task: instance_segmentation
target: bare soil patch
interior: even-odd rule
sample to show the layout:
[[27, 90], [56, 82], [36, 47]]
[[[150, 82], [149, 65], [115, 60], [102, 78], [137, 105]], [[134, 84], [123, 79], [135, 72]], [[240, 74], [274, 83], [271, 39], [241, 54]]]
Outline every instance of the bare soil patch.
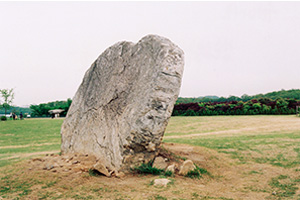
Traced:
[[[67, 164], [49, 162], [58, 159], [62, 159], [62, 156], [54, 155], [50, 155], [32, 159], [28, 161], [24, 161], [1, 169], [0, 181], [1, 189], [1, 195], [3, 199], [108, 199], [254, 199], [281, 199], [273, 194], [276, 188], [270, 187], [270, 180], [283, 174], [290, 177], [284, 181], [297, 180], [300, 176], [300, 170], [290, 169], [286, 169], [265, 164], [252, 163], [244, 164], [238, 164], [236, 160], [231, 158], [226, 154], [202, 147], [196, 147], [182, 144], [164, 143], [163, 147], [179, 158], [184, 158], [193, 160], [195, 164], [208, 170], [211, 175], [205, 175], [199, 179], [193, 179], [186, 177], [176, 175], [168, 178], [173, 182], [166, 187], [161, 187], [153, 186], [153, 180], [160, 176], [132, 174], [127, 174], [122, 178], [99, 176], [91, 176], [88, 169], [93, 158], [83, 157], [63, 158]], [[298, 199], [295, 195], [288, 199]], [[296, 186], [300, 186], [298, 181]], [[295, 193], [300, 194], [299, 190]]]

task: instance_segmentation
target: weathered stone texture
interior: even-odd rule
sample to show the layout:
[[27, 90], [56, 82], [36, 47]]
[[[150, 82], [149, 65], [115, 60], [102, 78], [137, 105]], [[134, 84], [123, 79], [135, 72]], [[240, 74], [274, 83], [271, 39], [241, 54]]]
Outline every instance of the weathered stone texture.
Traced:
[[154, 186], [161, 186], [165, 187], [169, 184], [168, 183], [172, 182], [170, 180], [165, 178], [160, 178], [162, 179], [155, 179], [154, 182]]
[[188, 172], [189, 172], [195, 169], [196, 168], [192, 160], [187, 160], [185, 161], [184, 161], [180, 169], [179, 174], [180, 175], [184, 175], [184, 176], [188, 174]]
[[159, 156], [160, 157], [156, 157], [154, 161], [152, 166], [156, 168], [165, 170], [168, 165], [168, 164], [163, 157]]
[[169, 40], [160, 36], [150, 35], [143, 38], [136, 44], [129, 42], [120, 42], [105, 50], [92, 65], [85, 74], [83, 81], [76, 93], [61, 130], [62, 140], [61, 150], [63, 154], [74, 153], [85, 153], [93, 155], [100, 159], [109, 170], [118, 170], [131, 163], [148, 161], [154, 158], [157, 147], [159, 146], [179, 92], [184, 64], [183, 51]]

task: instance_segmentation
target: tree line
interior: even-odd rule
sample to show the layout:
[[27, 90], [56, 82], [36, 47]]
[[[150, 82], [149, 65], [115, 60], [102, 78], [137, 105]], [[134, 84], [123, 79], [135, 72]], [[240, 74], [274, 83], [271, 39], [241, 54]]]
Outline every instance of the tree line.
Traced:
[[[210, 96], [194, 98], [185, 98], [179, 97], [174, 107], [172, 115], [175, 116], [198, 116], [221, 115], [245, 115], [268, 114], [296, 114], [296, 106], [300, 106], [300, 89], [294, 89], [292, 90], [284, 90], [263, 94], [253, 95], [255, 96], [244, 95], [240, 97], [235, 96], [231, 96], [227, 98], [214, 96]], [[5, 92], [2, 95], [2, 102], [0, 98], [0, 107], [4, 108], [0, 111], [0, 115], [3, 111], [7, 113], [13, 112], [18, 113], [18, 112], [29, 113], [33, 117], [49, 117], [50, 115], [49, 110], [62, 109], [65, 111], [60, 115], [65, 117], [72, 102], [70, 98], [65, 101], [56, 101], [35, 105], [31, 105], [30, 108], [26, 108], [14, 107], [11, 105], [14, 98], [13, 91], [8, 90], [0, 90]]]
[[252, 99], [245, 102], [241, 101], [237, 101], [211, 102], [185, 103], [180, 103], [175, 105], [173, 111], [172, 116], [201, 116], [222, 115], [257, 115], [261, 114], [268, 115], [291, 114], [296, 114], [296, 106], [300, 106], [300, 100], [292, 99], [287, 99], [279, 98], [275, 100], [268, 98], [261, 98], [257, 99]]
[[300, 90], [298, 89], [293, 89], [291, 90], [286, 90], [276, 91], [264, 94], [259, 94], [251, 96], [245, 94], [240, 97], [236, 96], [229, 96], [228, 98], [215, 96], [196, 97], [192, 98], [187, 98], [179, 97], [176, 103], [176, 104], [183, 103], [189, 103], [208, 102], [224, 102], [239, 101], [246, 102], [253, 99], [268, 98], [274, 100], [281, 98], [286, 99], [293, 99], [300, 100]]
[[[32, 110], [31, 109], [27, 107], [28, 108], [24, 107], [12, 106], [6, 110], [6, 114], [14, 113], [18, 115], [22, 112], [24, 114], [24, 117], [26, 117], [25, 115], [30, 114], [31, 114]], [[4, 109], [0, 109], [0, 114], [3, 115], [5, 114], [5, 110]]]
[[63, 109], [64, 111], [59, 115], [63, 117], [66, 116], [67, 113], [72, 102], [73, 101], [69, 98], [68, 97], [67, 101], [56, 101], [52, 102], [44, 103], [37, 105], [31, 105], [30, 108], [32, 111], [31, 116], [34, 117], [50, 117], [49, 109], [50, 110], [59, 109]]

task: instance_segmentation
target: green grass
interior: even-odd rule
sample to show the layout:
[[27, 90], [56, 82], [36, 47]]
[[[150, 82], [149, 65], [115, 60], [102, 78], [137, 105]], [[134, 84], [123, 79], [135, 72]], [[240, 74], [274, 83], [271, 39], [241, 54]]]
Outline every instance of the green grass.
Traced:
[[190, 171], [184, 176], [191, 178], [196, 178], [198, 179], [202, 177], [202, 175], [207, 174], [205, 175], [210, 175], [210, 174], [206, 169], [198, 167], [199, 166], [195, 165], [195, 169], [191, 171]]
[[173, 172], [168, 170], [164, 172], [164, 176], [168, 177], [173, 176], [174, 176]]
[[[299, 132], [280, 134], [281, 133], [275, 134], [258, 135], [254, 138], [246, 135], [234, 136], [204, 136], [200, 138], [194, 138], [191, 140], [190, 138], [166, 139], [163, 141], [168, 142], [181, 143], [204, 147], [218, 150], [218, 152], [223, 153], [230, 154], [234, 158], [238, 158], [242, 164], [248, 161], [253, 161], [259, 163], [267, 163], [278, 166], [286, 168], [295, 167], [299, 165], [300, 161], [299, 152], [299, 148], [294, 147], [299, 147], [300, 131]], [[265, 151], [269, 151], [273, 149], [283, 149], [283, 151], [274, 155], [265, 154]], [[286, 150], [297, 152], [297, 156], [290, 156]], [[251, 155], [255, 153], [258, 154], [258, 157], [254, 157]], [[284, 139], [291, 139], [288, 141], [284, 141]], [[291, 149], [286, 147], [292, 147]]]
[[143, 163], [139, 166], [134, 168], [133, 171], [134, 171], [140, 174], [148, 174], [159, 175], [163, 173], [164, 171], [164, 170], [153, 167], [152, 167], [151, 163]]
[[[201, 146], [212, 149], [216, 149], [218, 152], [228, 154], [237, 159], [242, 163], [253, 161], [257, 163], [267, 163], [276, 166], [287, 168], [296, 167], [300, 162], [300, 129], [286, 129], [278, 130], [278, 128], [271, 128], [260, 130], [255, 130], [241, 131], [234, 134], [223, 134], [199, 136], [192, 138], [168, 138], [168, 136], [207, 133], [211, 131], [214, 132], [238, 130], [242, 128], [246, 128], [269, 124], [276, 124], [277, 121], [282, 123], [300, 118], [289, 116], [216, 116], [212, 117], [172, 117], [166, 132], [165, 142], [183, 143], [197, 146]], [[64, 119], [27, 119], [25, 120], [19, 120], [15, 121], [11, 120], [0, 122], [0, 167], [4, 166], [22, 159], [22, 156], [18, 157], [20, 155], [37, 152], [54, 151], [59, 151], [60, 147], [60, 129]]]
[[63, 120], [62, 118], [60, 119], [53, 119], [55, 120], [47, 119], [33, 119], [19, 120], [13, 121], [13, 120], [0, 123], [0, 143], [1, 147], [5, 146], [16, 145], [22, 145], [48, 143], [54, 142], [56, 143], [60, 141], [60, 131]]
[[275, 191], [276, 192], [275, 196], [282, 198], [284, 198], [291, 197], [295, 195], [298, 188], [296, 185], [297, 181], [296, 179], [291, 179], [289, 176], [285, 175], [279, 175], [278, 177], [272, 178], [272, 179], [269, 184]]
[[[300, 162], [300, 129], [294, 128], [286, 128], [278, 131], [278, 127], [272, 128], [272, 123], [276, 123], [276, 121], [285, 120], [292, 124], [289, 126], [293, 127], [295, 125], [287, 120], [291, 119], [294, 120], [300, 118], [289, 116], [281, 116], [277, 117], [271, 116], [241, 116], [241, 120], [242, 118], [240, 127], [237, 127], [236, 122], [238, 118], [237, 116], [227, 116], [227, 125], [223, 124], [225, 117], [219, 117], [209, 118], [215, 123], [221, 123], [222, 125], [217, 125], [217, 131], [229, 130], [228, 133], [197, 136], [193, 137], [192, 139], [188, 137], [176, 138], [171, 138], [165, 137], [164, 142], [182, 143], [196, 146], [200, 146], [216, 150], [221, 153], [225, 153], [231, 155], [232, 158], [236, 158], [242, 163], [246, 163], [250, 161], [261, 163], [266, 163], [285, 168], [292, 168], [298, 166]], [[212, 122], [208, 121], [208, 118], [199, 117], [198, 118], [193, 117], [191, 122], [196, 123], [195, 120], [201, 121], [202, 120], [206, 121], [205, 123], [198, 123], [198, 131], [191, 134], [199, 134], [206, 133], [207, 127], [209, 125], [213, 126]], [[166, 136], [172, 136], [177, 126], [179, 130], [181, 126], [186, 126], [186, 119], [180, 124], [181, 117], [176, 117], [173, 127], [168, 129]], [[263, 127], [267, 124], [270, 128], [255, 129], [256, 123]], [[252, 124], [253, 130], [241, 129], [239, 128]], [[265, 120], [267, 123], [259, 122], [257, 119]], [[299, 123], [299, 120], [298, 120], [293, 123]], [[201, 130], [201, 125], [203, 128], [203, 133]], [[230, 124], [231, 120], [235, 123]]]
[[167, 200], [167, 198], [160, 195], [156, 195], [152, 198], [150, 199], [152, 200]]
[[14, 120], [2, 121], [0, 123], [0, 167], [8, 165], [17, 161], [21, 160], [26, 157], [31, 153], [43, 152], [48, 151], [60, 151], [60, 130], [63, 120], [64, 119], [26, 119], [24, 120], [20, 120], [12, 121]]
[[17, 194], [21, 197], [23, 197], [27, 195], [32, 191], [30, 188], [34, 183], [34, 181], [26, 181], [11, 179], [11, 177], [9, 176], [5, 176], [0, 179], [0, 180], [3, 184], [0, 187], [0, 193], [5, 199], [6, 195], [6, 194], [15, 193], [19, 193]]
[[[183, 143], [213, 149], [217, 151], [223, 155], [226, 154], [233, 158], [239, 163], [245, 163], [253, 166], [253, 162], [271, 165], [272, 169], [279, 169], [277, 175], [273, 175], [266, 179], [266, 187], [260, 188], [253, 185], [248, 186], [250, 191], [269, 193], [271, 199], [287, 199], [300, 197], [297, 193], [300, 182], [299, 172], [300, 154], [300, 118], [291, 116], [216, 116], [212, 117], [172, 117], [169, 124], [164, 140], [166, 142]], [[24, 159], [28, 159], [30, 154], [49, 151], [60, 151], [60, 129], [64, 119], [27, 119], [22, 121], [14, 121], [10, 120], [2, 122], [0, 120], [0, 166], [6, 166]], [[6, 173], [0, 178], [0, 193], [2, 198], [11, 199], [26, 199], [32, 195], [36, 190], [31, 186], [40, 185], [42, 190], [38, 191], [38, 199], [62, 199], [66, 198], [77, 199], [91, 199], [109, 195], [114, 199], [126, 199], [126, 196], [124, 196], [105, 185], [100, 185], [103, 187], [78, 188], [62, 185], [61, 180], [54, 177], [37, 183], [40, 179], [36, 177], [26, 177], [26, 174], [19, 174], [22, 169], [13, 169], [13, 171]], [[209, 194], [204, 194], [199, 191], [190, 191], [190, 196], [185, 197], [188, 199], [229, 199], [231, 198], [209, 196]], [[255, 179], [265, 175], [268, 171], [252, 168], [246, 171], [244, 176], [251, 176]], [[166, 194], [149, 194], [150, 199], [169, 199]], [[145, 165], [141, 171], [146, 172], [155, 173], [155, 169]], [[168, 136], [183, 136], [197, 134], [192, 138], [168, 138]], [[198, 173], [201, 175], [205, 174], [211, 176], [205, 169], [197, 168]], [[95, 174], [91, 173], [84, 178], [90, 180], [95, 179]], [[173, 174], [167, 172], [159, 172], [160, 176], [168, 176]], [[187, 158], [172, 155], [179, 160], [184, 160]], [[60, 195], [55, 192], [58, 187], [62, 193]], [[218, 132], [218, 134], [206, 135], [211, 132]], [[213, 169], [208, 170], [213, 174]], [[275, 195], [270, 194], [275, 190]], [[206, 134], [201, 136], [202, 132]], [[62, 191], [68, 191], [66, 194]]]

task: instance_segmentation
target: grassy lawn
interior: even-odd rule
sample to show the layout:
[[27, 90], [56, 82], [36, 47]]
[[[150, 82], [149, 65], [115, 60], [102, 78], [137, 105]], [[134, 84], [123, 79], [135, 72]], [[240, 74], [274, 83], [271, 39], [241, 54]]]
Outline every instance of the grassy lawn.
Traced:
[[164, 140], [166, 142], [181, 143], [204, 147], [217, 150], [220, 153], [230, 154], [232, 158], [236, 158], [242, 163], [250, 162], [265, 163], [286, 168], [296, 167], [300, 165], [300, 118], [293, 116], [215, 116], [213, 117], [173, 117], [171, 120], [166, 132]]
[[[165, 133], [164, 142], [182, 143], [214, 149], [221, 153], [231, 154], [233, 158], [237, 158], [241, 163], [252, 161], [259, 163], [267, 163], [278, 166], [285, 167], [294, 167], [300, 164], [300, 118], [293, 116], [214, 116], [210, 117], [172, 117]], [[0, 167], [36, 154], [60, 150], [60, 129], [64, 119], [27, 119], [23, 120], [0, 122]]]
[[11, 120], [3, 122], [0, 122], [0, 167], [7, 165], [13, 162], [21, 160], [38, 154], [42, 154], [45, 152], [58, 152], [60, 148], [60, 130], [63, 120], [63, 119], [27, 119], [23, 120], [17, 120], [15, 121]]
[[[194, 179], [178, 176], [172, 178], [174, 183], [165, 188], [157, 188], [151, 184], [156, 177], [150, 176], [133, 176], [129, 175], [124, 179], [91, 176], [87, 173], [74, 173], [70, 171], [62, 173], [57, 173], [32, 167], [34, 162], [26, 160], [34, 156], [52, 153], [58, 154], [60, 150], [60, 128], [64, 119], [29, 119], [21, 121], [12, 121], [0, 122], [0, 198], [7, 199], [228, 199], [268, 199], [272, 200], [291, 199], [300, 199], [300, 117], [290, 116], [223, 116], [201, 117], [175, 117], [171, 118], [164, 137], [165, 147], [173, 148], [176, 155], [194, 160], [201, 167], [208, 170], [212, 175], [199, 179]], [[48, 163], [40, 162], [43, 166]]]

